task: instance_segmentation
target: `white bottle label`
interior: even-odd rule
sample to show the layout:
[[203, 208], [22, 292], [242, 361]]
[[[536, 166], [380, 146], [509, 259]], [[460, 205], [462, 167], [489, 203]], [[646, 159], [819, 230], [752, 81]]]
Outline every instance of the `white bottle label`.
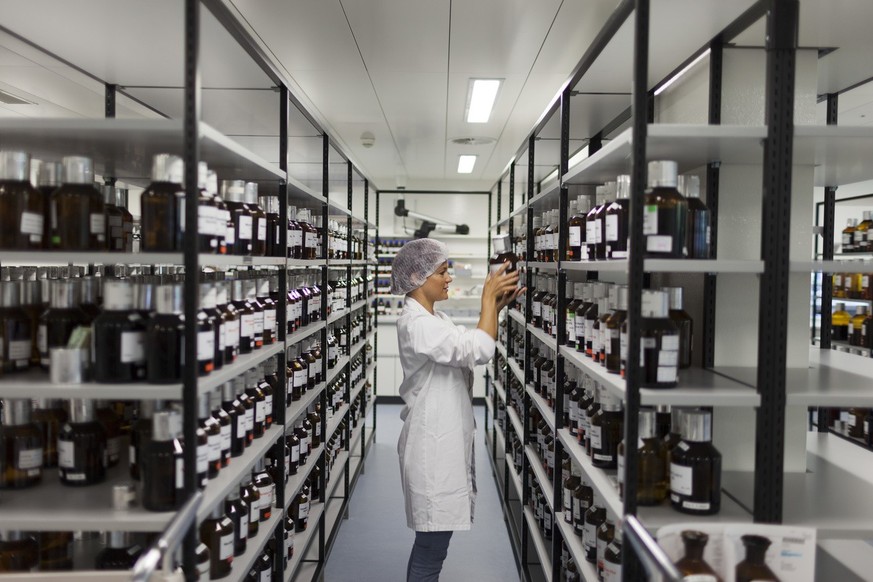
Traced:
[[586, 548], [592, 550], [596, 550], [596, 526], [592, 525], [586, 521], [583, 531], [583, 543]]
[[581, 226], [570, 226], [569, 229], [569, 246], [581, 246], [582, 243]]
[[687, 467], [671, 463], [670, 466], [670, 487], [672, 492], [682, 495], [691, 496], [693, 489], [693, 471], [691, 467]]
[[265, 219], [259, 219], [257, 229], [257, 240], [262, 241], [266, 241], [266, 236], [267, 224]]
[[16, 340], [9, 342], [9, 360], [15, 361], [28, 360], [31, 354], [31, 342], [28, 340]]
[[[263, 326], [264, 330], [271, 330], [275, 334], [277, 327], [277, 309], [268, 309], [264, 311], [264, 317]], [[274, 342], [276, 339], [274, 337]]]
[[221, 560], [227, 560], [233, 557], [233, 553], [234, 537], [232, 533], [222, 537], [220, 541], [219, 558]]
[[226, 327], [226, 323], [220, 323], [218, 339], [219, 343], [219, 352], [223, 353], [227, 346], [226, 340], [227, 334]]
[[254, 336], [262, 338], [264, 329], [264, 316], [263, 312], [258, 312], [254, 314], [253, 321]]
[[306, 369], [301, 370], [295, 370], [293, 375], [295, 387], [302, 387], [306, 386], [308, 379], [308, 373]]
[[612, 215], [607, 215], [605, 219], [606, 227], [606, 242], [618, 242], [618, 234], [619, 216], [615, 214]]
[[259, 574], [258, 582], [272, 582], [272, 569], [260, 570]]
[[256, 402], [255, 411], [255, 421], [258, 423], [264, 422], [266, 417], [266, 401], [260, 401]]
[[300, 454], [299, 445], [291, 447], [290, 456], [291, 463], [298, 463]]
[[240, 328], [240, 321], [238, 320], [228, 321], [225, 325], [225, 345], [236, 348], [239, 346]]
[[542, 313], [542, 303], [539, 301], [534, 301], [532, 304], [532, 308], [533, 316], [536, 317], [540, 317]]
[[307, 249], [316, 248], [318, 241], [317, 233], [309, 232], [305, 232], [303, 237], [304, 247]]
[[22, 234], [34, 235], [29, 238], [33, 242], [37, 242], [41, 241], [44, 227], [44, 219], [42, 215], [37, 213], [27, 212], [26, 211], [21, 213], [20, 230]]
[[18, 455], [16, 468], [20, 470], [28, 470], [41, 468], [43, 464], [43, 448], [35, 448], [33, 449], [22, 449], [18, 451]]
[[220, 433], [216, 435], [210, 435], [208, 438], [208, 459], [210, 462], [219, 461], [221, 457], [222, 437]]
[[72, 441], [62, 440], [57, 440], [58, 462], [60, 467], [71, 469], [75, 467], [74, 458], [75, 445]]
[[175, 479], [176, 489], [182, 489], [184, 486], [184, 482], [183, 459], [179, 456], [175, 461], [176, 475]]
[[602, 221], [598, 219], [594, 221], [594, 233], [595, 239], [593, 240], [597, 243], [601, 243], [604, 242], [603, 237], [603, 226]]
[[222, 451], [229, 451], [231, 447], [231, 438], [232, 432], [230, 424], [228, 424], [221, 427], [220, 439]]
[[268, 510], [272, 508], [273, 502], [273, 498], [274, 488], [272, 484], [270, 486], [260, 487], [258, 489], [260, 493], [260, 508]]
[[[604, 582], [622, 582], [622, 565], [606, 561], [604, 561], [603, 574], [604, 578], [603, 579]], [[614, 543], [609, 546], [613, 548], [613, 552], [617, 552], [618, 550]]]
[[288, 238], [288, 242], [289, 246], [296, 247], [302, 247], [303, 243], [303, 232], [300, 230], [293, 230], [289, 231]]
[[643, 235], [658, 235], [658, 209], [657, 205], [644, 205], [643, 210]]
[[237, 417], [237, 434], [238, 438], [243, 438], [247, 430], [247, 423], [246, 414], [242, 414]]
[[250, 241], [252, 238], [252, 217], [248, 216], [240, 216], [239, 219], [239, 229], [238, 227], [240, 241]]
[[587, 221], [586, 224], [586, 243], [589, 244], [596, 242], [596, 230], [595, 221]]
[[673, 252], [673, 237], [666, 235], [649, 235], [646, 239], [646, 250], [653, 252]]
[[273, 394], [269, 394], [265, 396], [264, 406], [266, 415], [271, 415], [273, 410]]
[[209, 447], [208, 445], [202, 445], [197, 447], [197, 453], [196, 462], [197, 474], [206, 473], [208, 469]]
[[254, 408], [250, 408], [246, 410], [245, 415], [246, 427], [246, 431], [249, 432], [254, 430]]
[[[247, 539], [248, 535], [249, 516], [247, 511], [240, 516], [240, 523], [239, 530], [238, 534], [241, 539]], [[247, 504], [243, 503], [243, 507]]]
[[243, 314], [241, 318], [240, 329], [240, 338], [251, 338], [254, 333], [254, 314]]
[[200, 331], [197, 335], [197, 356], [199, 361], [213, 361], [215, 350], [214, 332], [210, 330], [208, 331]]
[[235, 229], [231, 226], [225, 225], [224, 233], [225, 243], [228, 246], [235, 244], [236, 240]]
[[145, 332], [135, 331], [137, 332], [121, 332], [121, 363], [131, 363], [144, 362], [145, 358]]
[[106, 223], [106, 218], [104, 214], [98, 214], [92, 213], [90, 216], [90, 233], [98, 235], [98, 238], [105, 237]]
[[310, 510], [310, 501], [305, 501], [307, 502], [299, 504], [299, 514], [298, 512], [299, 519], [304, 520], [308, 519], [309, 514]]

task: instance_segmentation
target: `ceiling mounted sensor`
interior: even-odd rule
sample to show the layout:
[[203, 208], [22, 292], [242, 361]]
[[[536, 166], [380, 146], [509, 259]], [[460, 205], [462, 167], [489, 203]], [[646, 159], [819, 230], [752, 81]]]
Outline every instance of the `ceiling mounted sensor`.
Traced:
[[466, 107], [465, 118], [468, 123], [488, 123], [502, 80], [503, 79], [471, 79], [468, 91]]
[[360, 136], [361, 144], [364, 148], [372, 148], [375, 142], [375, 137], [373, 133], [368, 131], [364, 131]]
[[0, 90], [0, 103], [10, 105], [36, 105], [36, 103], [32, 101], [29, 101], [2, 90]]
[[453, 144], [465, 146], [476, 146], [487, 145], [495, 143], [497, 139], [490, 137], [460, 137], [456, 138], [453, 138], [448, 141]]

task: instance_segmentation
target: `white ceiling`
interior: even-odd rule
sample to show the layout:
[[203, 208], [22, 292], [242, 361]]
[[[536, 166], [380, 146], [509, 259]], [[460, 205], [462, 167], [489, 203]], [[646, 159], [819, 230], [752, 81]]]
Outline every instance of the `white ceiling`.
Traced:
[[[407, 189], [444, 190], [490, 190], [617, 4], [614, 0], [204, 0], [204, 5], [220, 3], [230, 9], [280, 67], [295, 95], [378, 189], [392, 189], [404, 181]], [[105, 81], [121, 84], [127, 92], [169, 117], [182, 116], [182, 10], [178, 0], [79, 0], [75, 2], [0, 0], [1, 26]], [[203, 9], [201, 50], [204, 119], [269, 161], [278, 162], [278, 94], [269, 80], [208, 10]], [[34, 105], [0, 105], [0, 116], [100, 117], [103, 113], [103, 86], [99, 81], [66, 66], [13, 35], [0, 34], [0, 89], [38, 103]], [[841, 47], [820, 61], [819, 92], [843, 88], [873, 75], [873, 38], [867, 34], [867, 23], [873, 21], [873, 3], [863, 0], [802, 0], [801, 42], [804, 46]], [[659, 80], [753, 0], [653, 0], [653, 21], [651, 82]], [[628, 105], [632, 19], [625, 24], [578, 89], [582, 94], [573, 97], [572, 150]], [[301, 114], [291, 115], [289, 173], [317, 189], [321, 178], [319, 132]], [[471, 125], [463, 120], [470, 78], [504, 79], [490, 123]], [[864, 87], [841, 98], [841, 121], [865, 124], [873, 120], [873, 91]], [[536, 174], [541, 177], [552, 171], [558, 143], [546, 139], [537, 146]], [[153, 111], [120, 97], [118, 117], [154, 116]], [[460, 153], [479, 155], [473, 175], [463, 177], [455, 172]], [[333, 151], [330, 181], [339, 183], [345, 174], [344, 159]], [[492, 138], [493, 144], [458, 146], [449, 140], [461, 137]], [[375, 134], [375, 146], [364, 149], [359, 138], [364, 131]], [[742, 39], [760, 44], [760, 26]], [[551, 139], [559, 136], [554, 120], [543, 133]], [[585, 95], [605, 89], [617, 95]], [[689, 19], [697, 23], [692, 31], [684, 25]], [[52, 18], [34, 18], [34, 14], [52, 14]]]

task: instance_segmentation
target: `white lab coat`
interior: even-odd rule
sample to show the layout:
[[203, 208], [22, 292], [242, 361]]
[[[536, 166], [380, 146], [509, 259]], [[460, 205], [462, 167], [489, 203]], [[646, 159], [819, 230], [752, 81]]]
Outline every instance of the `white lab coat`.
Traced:
[[438, 311], [433, 315], [414, 299], [407, 298], [397, 325], [400, 357], [404, 378], [399, 390], [405, 406], [400, 416], [404, 422], [398, 444], [398, 450], [408, 526], [416, 531], [444, 531], [469, 530], [472, 524], [476, 489], [473, 450], [475, 425], [472, 408], [473, 367], [491, 359], [495, 350], [495, 341], [485, 331], [457, 326], [443, 313]]

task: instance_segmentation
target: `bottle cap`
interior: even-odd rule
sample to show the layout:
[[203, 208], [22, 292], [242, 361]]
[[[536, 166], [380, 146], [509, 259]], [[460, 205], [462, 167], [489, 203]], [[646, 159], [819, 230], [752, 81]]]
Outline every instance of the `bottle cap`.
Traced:
[[157, 154], [153, 157], [151, 178], [155, 182], [170, 182], [181, 186], [184, 182], [184, 163], [181, 157], [169, 154]]
[[59, 162], [49, 162], [35, 159], [31, 159], [30, 168], [30, 179], [32, 184], [37, 187], [57, 187], [62, 183], [63, 169], [63, 165]]
[[87, 276], [79, 279], [80, 283], [81, 297], [82, 304], [97, 305], [100, 303], [99, 296], [101, 278], [93, 276]]
[[74, 279], [51, 280], [50, 288], [51, 292], [50, 303], [51, 308], [64, 309], [68, 309], [76, 307], [81, 302], [79, 281]]
[[654, 409], [646, 408], [641, 408], [639, 411], [638, 424], [638, 437], [641, 439], [655, 438], [657, 436], [656, 423], [656, 414]]
[[259, 195], [259, 201], [260, 205], [266, 213], [271, 214], [279, 214], [279, 201], [278, 197], [274, 196], [264, 195]]
[[25, 152], [17, 151], [0, 151], [0, 180], [17, 181], [28, 181], [30, 176], [30, 155]]
[[133, 309], [134, 302], [133, 291], [133, 286], [129, 280], [115, 279], [117, 280], [107, 280], [104, 284], [104, 309], [110, 311], [128, 311]]
[[204, 394], [199, 397], [197, 402], [198, 406], [198, 419], [204, 419], [211, 416], [211, 411], [209, 398], [208, 394]]
[[50, 381], [55, 384], [78, 384], [82, 383], [86, 380], [86, 376], [88, 356], [88, 351], [79, 348], [53, 347], [49, 349], [50, 367]]
[[617, 178], [617, 190], [616, 199], [629, 199], [630, 195], [630, 175], [618, 175]]
[[683, 175], [678, 177], [678, 189], [682, 195], [688, 198], [700, 198], [700, 177], [696, 175]]
[[217, 293], [215, 286], [210, 282], [200, 284], [200, 305], [201, 309], [216, 309]]
[[257, 369], [253, 367], [249, 369], [245, 372], [244, 385], [247, 387], [256, 387], [259, 381]]
[[845, 303], [841, 302], [837, 302], [835, 305], [835, 311], [844, 311], [845, 309]]
[[863, 214], [863, 219], [864, 221], [873, 220], [873, 211], [863, 211], [862, 216]]
[[239, 279], [235, 279], [231, 281], [232, 291], [232, 301], [242, 301], [246, 298], [243, 293], [243, 281]]
[[[121, 485], [112, 485], [112, 508], [118, 511], [123, 511], [130, 508], [136, 498], [136, 494], [133, 487], [130, 483], [122, 483]], [[124, 544], [129, 545], [130, 541]]]
[[236, 395], [234, 384], [231, 380], [230, 382], [225, 382], [221, 387], [222, 394], [222, 398], [224, 402], [231, 402], [235, 399]]
[[666, 287], [661, 290], [666, 292], [669, 298], [669, 310], [683, 310], [683, 287]]
[[511, 247], [511, 243], [508, 234], [497, 234], [492, 237], [492, 241], [494, 248], [494, 252], [497, 254], [501, 254], [509, 251]]
[[90, 185], [94, 182], [93, 169], [93, 164], [91, 158], [80, 156], [67, 156], [62, 159], [64, 171], [64, 182], [70, 184], [86, 184]]
[[62, 407], [62, 399], [54, 398], [38, 398], [34, 400], [36, 409], [42, 409], [47, 410], [54, 409], [58, 409]]
[[857, 219], [853, 218], [849, 218], [847, 222], [847, 226], [849, 227], [853, 227], [857, 226], [858, 222]]
[[240, 496], [239, 488], [231, 488], [231, 489], [228, 493], [227, 499], [231, 501], [234, 501], [239, 500]]
[[257, 460], [253, 469], [253, 475], [255, 475], [264, 471], [265, 469], [265, 462], [263, 457], [262, 457]]
[[666, 160], [661, 161], [653, 161], [648, 163], [648, 185], [650, 188], [659, 187], [671, 187], [675, 188], [677, 186], [678, 168], [677, 162]]
[[710, 412], [704, 411], [686, 411], [683, 416], [683, 425], [682, 436], [683, 440], [691, 442], [710, 442], [712, 437], [712, 417]]
[[600, 406], [603, 411], [613, 412], [622, 411], [622, 406], [621, 401], [605, 390], [600, 390]]
[[220, 183], [220, 192], [222, 197], [227, 201], [241, 203], [245, 203], [245, 182], [241, 180], [222, 180]]
[[641, 315], [645, 318], [664, 318], [668, 317], [669, 309], [669, 299], [667, 293], [661, 291], [649, 290], [642, 290], [642, 300]]
[[116, 207], [125, 209], [128, 207], [129, 189], [125, 188], [114, 187], [114, 198], [112, 202]]
[[855, 315], [866, 315], [867, 313], [867, 306], [858, 306], [857, 310]]
[[258, 187], [257, 183], [253, 182], [246, 182], [244, 186], [244, 197], [245, 203], [250, 204], [256, 205], [258, 200]]
[[170, 411], [156, 411], [152, 418], [152, 439], [156, 441], [166, 442], [175, 438], [174, 424]]
[[234, 378], [233, 383], [234, 390], [237, 395], [244, 393], [246, 388], [247, 383], [245, 375], [241, 375]]
[[70, 422], [79, 423], [92, 422], [95, 417], [95, 405], [93, 400], [87, 399], [72, 399], [69, 401], [70, 417]]
[[32, 402], [30, 398], [8, 398], [3, 400], [2, 415], [2, 424], [6, 426], [12, 426], [28, 424], [31, 422]]
[[18, 281], [0, 281], [0, 307], [20, 307], [20, 296], [21, 286]]
[[582, 299], [584, 295], [585, 289], [585, 283], [573, 283], [573, 297], [577, 299]]
[[162, 314], [180, 314], [184, 311], [183, 304], [184, 297], [182, 285], [176, 284], [169, 284], [167, 285], [160, 285], [156, 287], [155, 296], [155, 304], [157, 313]]
[[155, 310], [155, 294], [157, 290], [159, 278], [154, 275], [142, 275], [137, 280], [136, 285], [133, 286], [133, 303], [137, 310], [149, 313]]
[[623, 285], [618, 287], [617, 294], [617, 298], [616, 309], [620, 311], [627, 311], [628, 307], [629, 291], [628, 287]]

